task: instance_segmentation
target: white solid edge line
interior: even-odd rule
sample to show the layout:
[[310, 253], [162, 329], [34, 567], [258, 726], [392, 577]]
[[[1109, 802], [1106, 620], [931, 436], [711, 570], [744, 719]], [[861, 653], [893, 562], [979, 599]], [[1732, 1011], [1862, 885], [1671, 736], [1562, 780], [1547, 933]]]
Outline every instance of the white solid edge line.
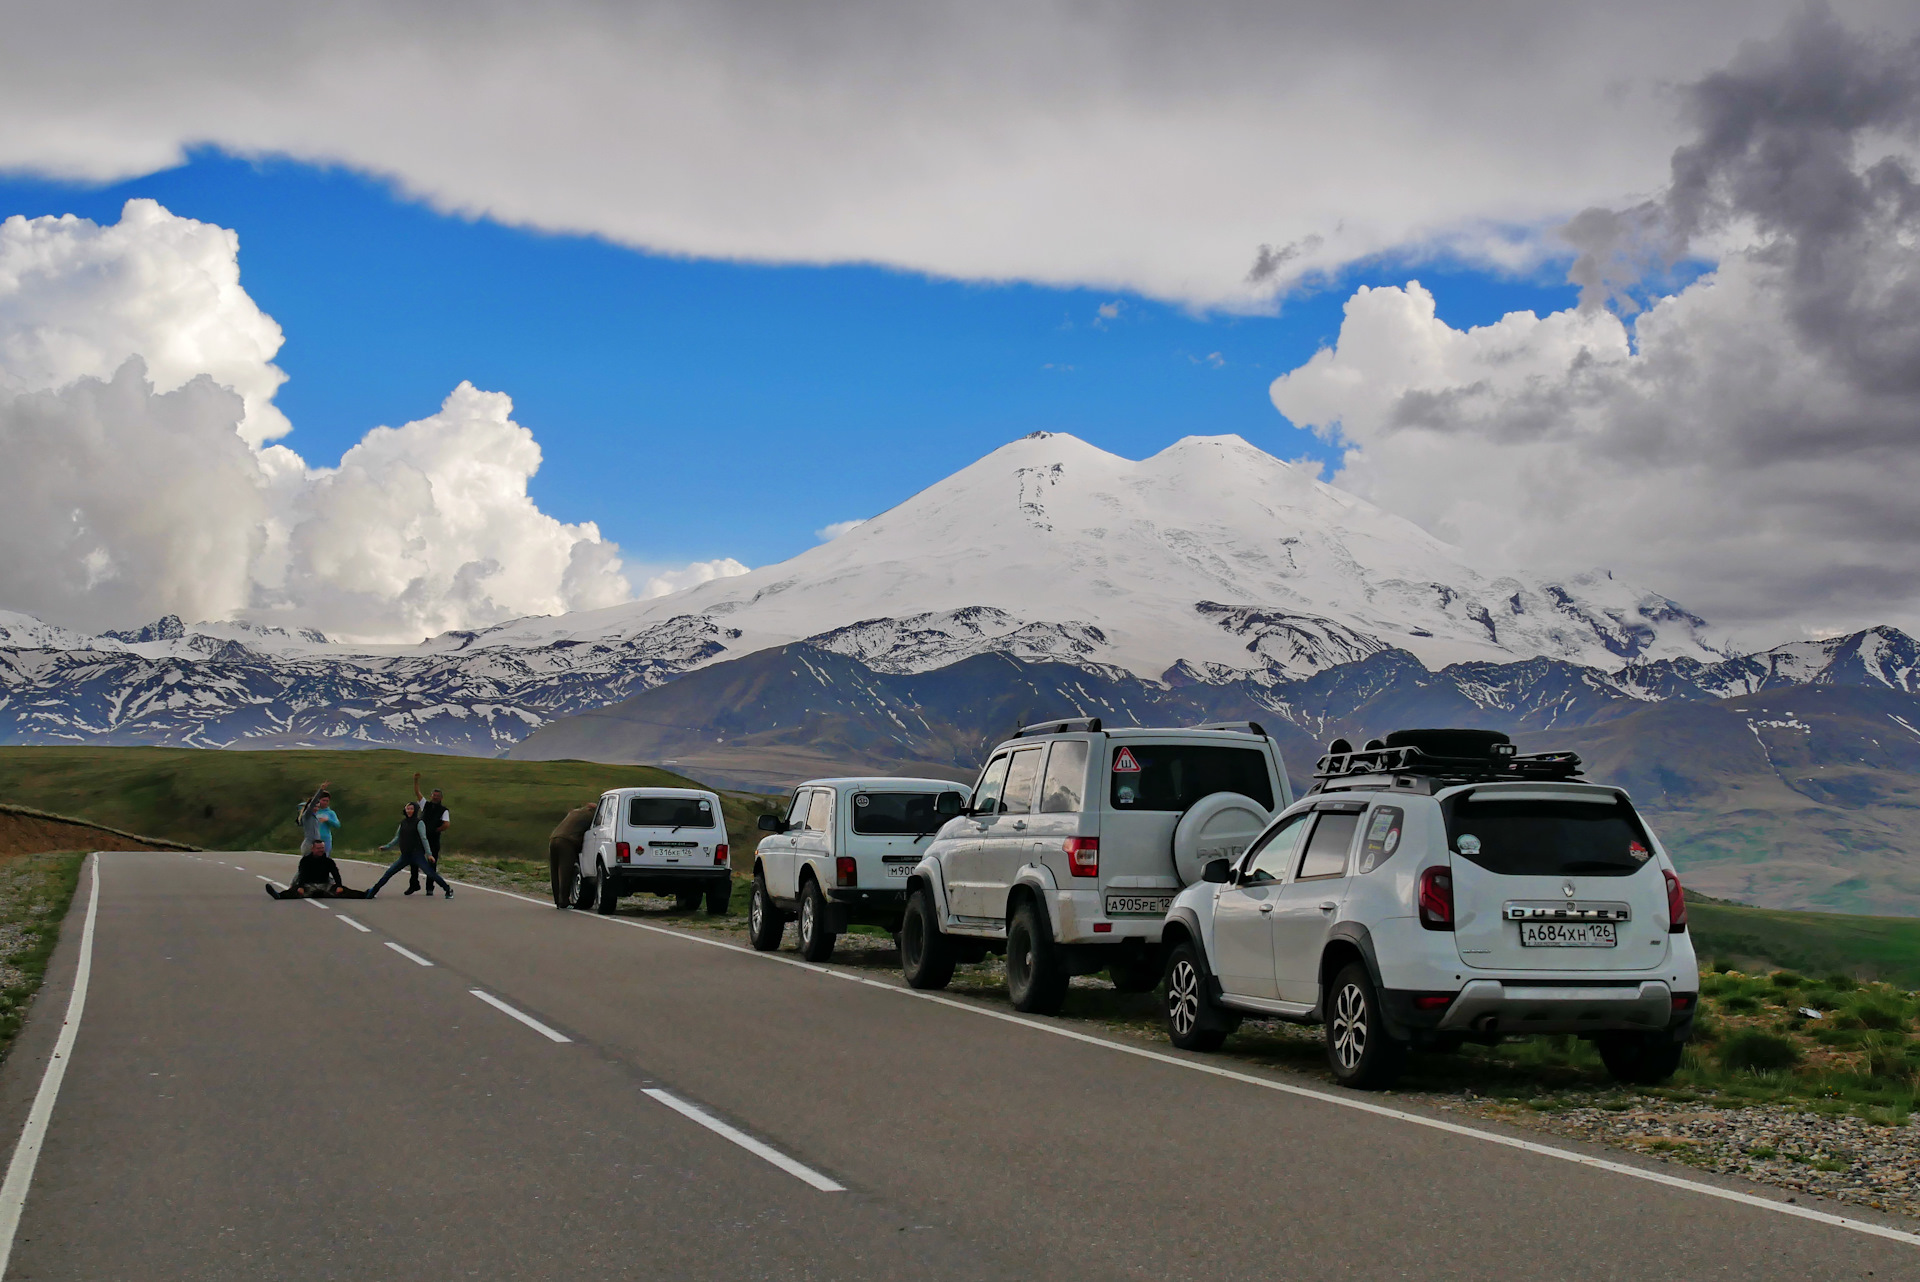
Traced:
[[[1649, 1182], [1920, 1247], [1920, 1234], [1909, 1232], [1605, 1159], [1307, 1087], [1277, 1081], [1110, 1040], [933, 993], [903, 987], [798, 960], [647, 923], [593, 914], [577, 914], [595, 921], [639, 929], [843, 979], [1126, 1054], [1240, 1083], [1367, 1113]], [[551, 909], [550, 901], [478, 884], [461, 882], [476, 889]]]
[[371, 933], [370, 928], [352, 918], [340, 913], [336, 913], [337, 918], [359, 931], [366, 933]]
[[423, 967], [434, 967], [433, 962], [392, 941], [384, 941], [385, 945], [408, 959]]
[[493, 996], [479, 989], [471, 989], [471, 994], [557, 1043], [570, 1043], [571, 1039]]
[[656, 1088], [643, 1088], [643, 1093], [820, 1191], [827, 1192], [846, 1191], [843, 1186], [762, 1142], [664, 1090]]
[[34, 1171], [80, 1025], [89, 985], [99, 896], [100, 862], [97, 851], [92, 857], [91, 886], [72, 991], [65, 1019], [0, 1188], [0, 1277], [4, 1277]]

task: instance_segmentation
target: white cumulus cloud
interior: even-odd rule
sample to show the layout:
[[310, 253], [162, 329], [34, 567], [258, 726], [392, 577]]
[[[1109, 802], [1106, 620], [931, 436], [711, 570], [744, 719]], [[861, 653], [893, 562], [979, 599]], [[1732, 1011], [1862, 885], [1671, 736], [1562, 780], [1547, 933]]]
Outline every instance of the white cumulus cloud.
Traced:
[[[194, 620], [238, 618], [319, 629], [350, 640], [400, 641], [519, 617], [609, 606], [635, 596], [618, 549], [591, 523], [569, 524], [539, 510], [526, 490], [542, 459], [531, 431], [513, 421], [510, 398], [461, 383], [434, 415], [396, 427], [375, 427], [333, 467], [315, 467], [275, 439], [290, 429], [271, 399], [285, 376], [272, 364], [282, 333], [240, 288], [236, 235], [136, 199], [113, 227], [74, 218], [10, 219], [0, 227], [0, 483], [0, 529], [10, 554], [0, 561], [0, 605], [80, 628], [123, 626], [173, 612]], [[654, 572], [640, 594], [654, 595], [746, 569], [724, 559]]]

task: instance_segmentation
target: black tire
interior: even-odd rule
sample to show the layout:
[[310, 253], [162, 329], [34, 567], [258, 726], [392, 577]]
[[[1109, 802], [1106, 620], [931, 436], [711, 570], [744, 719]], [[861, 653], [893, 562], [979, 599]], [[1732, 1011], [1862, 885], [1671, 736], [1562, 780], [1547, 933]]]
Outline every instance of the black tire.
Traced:
[[1594, 1044], [1610, 1076], [1620, 1083], [1632, 1085], [1656, 1085], [1668, 1080], [1679, 1067], [1685, 1042], [1675, 1040], [1667, 1033], [1616, 1032], [1595, 1035]]
[[600, 915], [612, 915], [616, 912], [619, 895], [613, 881], [603, 863], [598, 865], [596, 880], [597, 893], [595, 908]]
[[1158, 950], [1143, 950], [1136, 952], [1129, 952], [1108, 967], [1108, 974], [1116, 989], [1125, 993], [1143, 993], [1151, 991], [1159, 984], [1165, 969]]
[[729, 914], [733, 885], [730, 875], [725, 881], [718, 881], [706, 891], [705, 901], [706, 910], [709, 916], [723, 916]]
[[1325, 1008], [1325, 1035], [1327, 1060], [1337, 1083], [1356, 1089], [1377, 1090], [1390, 1086], [1404, 1069], [1409, 1045], [1388, 1033], [1377, 993], [1364, 964], [1355, 961], [1339, 972], [1327, 994]]
[[1006, 964], [1008, 992], [1015, 1008], [1024, 1013], [1049, 1015], [1058, 1014], [1064, 1003], [1070, 978], [1065, 962], [1051, 936], [1050, 924], [1042, 910], [1030, 899], [1022, 899], [1008, 926]]
[[700, 906], [704, 897], [704, 892], [697, 890], [678, 892], [675, 897], [675, 910], [681, 912], [689, 912]]
[[1241, 1019], [1238, 1014], [1218, 1007], [1211, 999], [1209, 977], [1198, 949], [1191, 941], [1182, 941], [1171, 951], [1166, 972], [1165, 1014], [1170, 1041], [1177, 1049], [1210, 1052], [1218, 1049], [1229, 1035], [1238, 1029]]
[[833, 930], [831, 910], [817, 882], [809, 878], [802, 887], [797, 924], [798, 943], [801, 954], [806, 960], [813, 962], [825, 962], [832, 956], [837, 936]]
[[929, 891], [922, 887], [911, 891], [899, 935], [899, 945], [904, 977], [911, 988], [919, 990], [938, 990], [946, 988], [951, 980], [955, 964], [954, 943], [941, 931], [938, 915]]
[[585, 910], [594, 907], [597, 890], [593, 879], [580, 875], [577, 861], [571, 867], [570, 884], [572, 888], [572, 908], [579, 910]]
[[764, 952], [777, 950], [781, 944], [785, 922], [784, 916], [772, 902], [761, 874], [756, 870], [753, 881], [748, 916], [749, 938], [753, 948]]

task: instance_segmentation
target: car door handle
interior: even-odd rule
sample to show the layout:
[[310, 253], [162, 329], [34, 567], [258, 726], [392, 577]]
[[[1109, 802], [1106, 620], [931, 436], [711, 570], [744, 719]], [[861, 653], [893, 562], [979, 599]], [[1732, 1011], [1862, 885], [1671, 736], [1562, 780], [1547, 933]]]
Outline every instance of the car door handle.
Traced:
[[1028, 826], [1025, 821], [1016, 821], [1011, 825], [1014, 830], [1025, 830]]
[[1273, 910], [1273, 905], [1270, 903], [1261, 903], [1259, 906], [1259, 911], [1264, 914], [1270, 914]]
[[1321, 911], [1326, 912], [1330, 912], [1336, 910], [1338, 906], [1337, 901], [1323, 901], [1318, 906]]

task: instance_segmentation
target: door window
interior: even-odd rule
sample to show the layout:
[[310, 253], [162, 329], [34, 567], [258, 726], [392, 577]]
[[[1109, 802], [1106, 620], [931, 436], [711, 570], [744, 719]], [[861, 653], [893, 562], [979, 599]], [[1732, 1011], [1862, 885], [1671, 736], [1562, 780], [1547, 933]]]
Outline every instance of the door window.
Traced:
[[974, 793], [973, 809], [976, 814], [993, 814], [999, 812], [999, 805], [1004, 788], [1009, 762], [1008, 755], [1001, 755], [994, 758], [986, 768]]
[[824, 834], [830, 831], [832, 820], [832, 804], [834, 794], [832, 790], [823, 788], [814, 790], [807, 820], [807, 832]]
[[1025, 814], [1030, 811], [1039, 779], [1044, 749], [1040, 747], [1018, 750], [1012, 756], [1004, 792], [998, 809], [999, 813]]
[[1086, 768], [1089, 755], [1089, 743], [1081, 740], [1059, 740], [1052, 744], [1048, 758], [1041, 792], [1039, 809], [1041, 813], [1078, 813], [1083, 809]]
[[1405, 813], [1401, 807], [1381, 805], [1377, 807], [1369, 817], [1358, 872], [1365, 875], [1383, 864], [1400, 848]]
[[1337, 877], [1345, 875], [1348, 852], [1362, 816], [1357, 813], [1320, 812], [1301, 858], [1296, 880], [1306, 880]]
[[1240, 879], [1243, 884], [1255, 884], [1282, 880], [1292, 863], [1292, 857], [1312, 812], [1305, 812], [1288, 819], [1257, 840], [1250, 850]]
[[796, 794], [786, 821], [789, 831], [797, 831], [805, 828], [812, 790], [799, 789]]
[[609, 795], [601, 797], [594, 821], [595, 827], [607, 827], [615, 801], [613, 796]]

